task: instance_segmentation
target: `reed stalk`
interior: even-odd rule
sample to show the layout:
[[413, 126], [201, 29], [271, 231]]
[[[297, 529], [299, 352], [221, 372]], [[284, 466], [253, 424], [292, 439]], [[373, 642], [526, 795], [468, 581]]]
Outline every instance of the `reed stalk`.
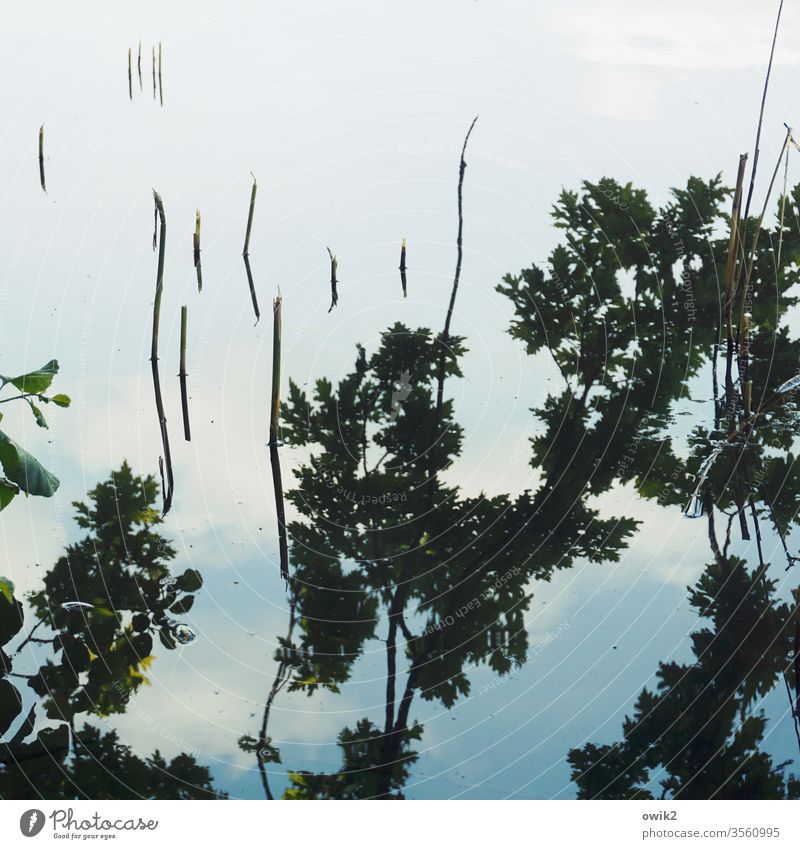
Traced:
[[780, 0], [779, 7], [776, 18], [768, 64], [765, 76], [754, 148], [754, 156], [748, 193], [744, 216], [747, 221], [754, 189], [760, 151], [759, 147], [766, 101], [781, 17], [784, 0]]
[[254, 174], [251, 172], [253, 178], [245, 239], [243, 251], [243, 258], [247, 276], [251, 298], [256, 318], [256, 324], [260, 319], [260, 313], [249, 258], [249, 246], [254, 214], [255, 203], [257, 190], [257, 182]]
[[142, 44], [141, 40], [139, 41], [138, 50], [137, 67], [140, 86], [140, 91], [144, 90], [143, 89], [142, 69], [141, 65], [142, 53]]
[[249, 256], [249, 245], [253, 220], [257, 189], [257, 182], [254, 174], [251, 171], [251, 175], [253, 178], [253, 184], [251, 189], [251, 193], [245, 239], [243, 251], [243, 256]]
[[330, 259], [331, 271], [330, 286], [331, 284], [331, 304], [328, 311], [330, 313], [334, 307], [338, 304], [338, 278], [337, 280], [338, 263], [337, 256], [331, 252], [330, 246], [327, 249]]
[[132, 100], [132, 52], [130, 46], [128, 49], [128, 72], [129, 94], [129, 99]]
[[197, 276], [198, 292], [202, 292], [202, 279], [201, 256], [200, 242], [201, 218], [199, 207], [196, 211], [196, 226], [193, 241], [194, 265]]
[[280, 413], [280, 377], [281, 355], [281, 312], [282, 300], [280, 292], [273, 302], [273, 344], [272, 379], [269, 436], [269, 448], [278, 526], [279, 551], [281, 576], [288, 582], [289, 576], [287, 536], [285, 518], [284, 499], [278, 447], [278, 433]]
[[166, 418], [161, 390], [158, 360], [159, 329], [165, 254], [166, 224], [163, 203], [158, 193], [154, 189], [154, 199], [156, 212], [160, 221], [160, 234], [156, 286], [154, 303], [151, 348], [151, 366], [155, 398], [163, 449], [163, 457], [158, 458], [162, 481], [163, 501], [162, 515], [166, 516], [172, 504], [174, 485], [174, 480]]
[[775, 165], [760, 214], [757, 221], [746, 265], [741, 301], [739, 330], [741, 334], [742, 324], [741, 320], [748, 308], [752, 275], [757, 247], [761, 229], [767, 208], [783, 157], [792, 139], [791, 130], [787, 128], [787, 132]]
[[162, 45], [159, 41], [158, 62], [158, 83], [160, 104], [163, 108], [163, 96], [162, 73]]
[[440, 339], [440, 347], [437, 382], [437, 400], [436, 407], [434, 439], [441, 419], [447, 355], [450, 337], [450, 326], [460, 280], [463, 257], [463, 185], [466, 167], [465, 155], [470, 136], [478, 119], [477, 115], [473, 120], [465, 137], [460, 158], [458, 188], [457, 190], [458, 206], [457, 260], [450, 300], [447, 312], [443, 332]]
[[406, 263], [406, 256], [407, 246], [406, 239], [402, 239], [401, 254], [399, 270], [400, 270], [401, 282], [404, 298], [407, 298], [407, 286]]
[[180, 349], [179, 374], [183, 421], [185, 441], [191, 441], [191, 437], [188, 404], [186, 360], [187, 327], [188, 321], [188, 306], [184, 304], [181, 308], [181, 326]]
[[46, 192], [46, 187], [44, 163], [44, 125], [41, 125], [39, 132], [39, 162], [40, 182], [42, 190]]
[[741, 209], [744, 175], [748, 154], [740, 154], [736, 186], [733, 201], [731, 215], [729, 244], [727, 258], [726, 274], [725, 315], [727, 338], [728, 344], [733, 345], [732, 311], [734, 298], [734, 277], [739, 245], [741, 238]]
[[156, 54], [155, 45], [152, 48], [152, 71], [153, 93], [153, 97], [155, 101], [157, 95], [156, 86]]
[[256, 318], [256, 325], [260, 319], [260, 312], [250, 264], [248, 255], [244, 255], [243, 258], [253, 307]]

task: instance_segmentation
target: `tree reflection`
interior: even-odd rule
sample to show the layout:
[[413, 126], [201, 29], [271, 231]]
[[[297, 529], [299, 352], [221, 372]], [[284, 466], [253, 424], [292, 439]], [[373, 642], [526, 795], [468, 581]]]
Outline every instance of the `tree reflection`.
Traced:
[[[798, 423], [791, 394], [779, 391], [798, 371], [797, 348], [785, 324], [786, 310], [797, 303], [790, 290], [797, 282], [798, 233], [783, 231], [787, 264], [776, 271], [772, 248], [778, 231], [764, 229], [755, 259], [751, 303], [743, 310], [738, 341], [719, 344], [719, 317], [708, 316], [703, 349], [710, 368], [712, 427], [695, 426], [689, 439], [690, 457], [673, 471], [634, 455], [629, 467], [642, 495], [678, 507], [694, 496], [686, 512], [707, 522], [712, 559], [689, 594], [689, 602], [700, 621], [691, 638], [694, 661], [684, 664], [667, 661], [659, 663], [657, 690], [643, 689], [632, 716], [623, 721], [623, 741], [602, 745], [588, 743], [568, 754], [580, 798], [652, 798], [660, 787], [660, 798], [798, 798], [800, 783], [787, 769], [792, 759], [778, 763], [762, 748], [767, 725], [761, 702], [776, 687], [786, 691], [785, 721], [792, 722], [799, 746], [798, 715], [798, 590], [782, 600], [763, 551], [764, 527], [770, 527], [782, 546], [789, 569], [794, 563], [786, 537], [797, 520], [798, 479], [791, 450]], [[730, 552], [734, 528], [756, 558], [753, 566]], [[728, 251], [723, 238], [709, 243], [719, 263]], [[654, 438], [667, 441], [675, 423], [667, 419]], [[796, 209], [800, 198], [796, 188], [789, 201]], [[722, 540], [716, 526], [719, 521], [726, 523]]]
[[[335, 385], [319, 379], [310, 398], [293, 383], [284, 413], [286, 443], [306, 449], [308, 458], [295, 472], [297, 486], [287, 495], [302, 518], [292, 524], [291, 627], [278, 652], [282, 677], [271, 694], [259, 738], [243, 737], [243, 746], [257, 752], [268, 796], [265, 765], [281, 759], [266, 730], [271, 700], [282, 687], [312, 694], [322, 687], [337, 693], [373, 639], [385, 643], [385, 716], [364, 719], [339, 734], [343, 765], [332, 775], [290, 770], [289, 798], [400, 798], [424, 728], [412, 718], [419, 698], [449, 708], [470, 692], [471, 669], [484, 664], [501, 676], [527, 660], [525, 613], [531, 603], [530, 585], [581, 559], [598, 563], [617, 559], [637, 526], [630, 517], [603, 518], [592, 498], [633, 483], [641, 496], [677, 508], [687, 502], [706, 456], [718, 445], [737, 460], [713, 465], [703, 497], [734, 516], [768, 519], [783, 536], [795, 516], [792, 459], [754, 449], [754, 439], [787, 450], [792, 441], [786, 423], [764, 426], [774, 413], [765, 408], [758, 427], [748, 428], [741, 387], [726, 374], [721, 398], [715, 390], [714, 430], [694, 429], [689, 460], [683, 460], [677, 405], [689, 403], [695, 382], [712, 371], [716, 391], [720, 312], [717, 272], [727, 256], [722, 205], [729, 193], [718, 180], [692, 179], [657, 210], [643, 191], [605, 179], [562, 194], [553, 216], [564, 237], [545, 265], [506, 278], [499, 290], [514, 306], [512, 333], [532, 356], [548, 353], [565, 383], [532, 412], [537, 425], [530, 461], [540, 482], [520, 495], [468, 496], [442, 476], [461, 453], [463, 435], [449, 400], [438, 416], [435, 403], [438, 339], [429, 330], [393, 325], [370, 357], [360, 346], [353, 371]], [[779, 601], [763, 562], [753, 569], [727, 552], [727, 543], [691, 594], [692, 606], [713, 625], [694, 634], [695, 665], [661, 664], [659, 695], [643, 694], [623, 750], [589, 746], [569, 753], [582, 796], [643, 794], [654, 762], [672, 771], [665, 793], [704, 796], [714, 788], [732, 795], [795, 795], [797, 783], [757, 747], [767, 721], [750, 710], [774, 685], [792, 655], [787, 643], [795, 632], [794, 605]], [[770, 231], [764, 232], [755, 256], [748, 329], [749, 375], [766, 397], [797, 371], [791, 339], [780, 318], [797, 301], [788, 289], [798, 281], [794, 270], [775, 275]], [[463, 339], [451, 339], [446, 376], [459, 378]], [[800, 250], [799, 235], [785, 232], [783, 254], [791, 265]], [[702, 779], [691, 771], [710, 752], [720, 753]]]
[[[154, 506], [159, 488], [153, 477], [135, 477], [127, 463], [89, 493], [89, 503], [75, 503], [77, 524], [88, 532], [84, 538], [67, 549], [45, 576], [43, 589], [32, 596], [30, 610], [36, 621], [11, 656], [0, 649], [0, 730], [5, 736], [21, 718], [13, 735], [0, 745], [0, 798], [80, 798], [215, 798], [208, 769], [197, 764], [193, 755], [182, 753], [167, 763], [157, 750], [150, 758], [140, 758], [111, 731], [105, 732], [80, 720], [87, 715], [103, 717], [123, 712], [143, 682], [154, 657], [154, 637], [168, 650], [195, 637], [189, 628], [174, 617], [188, 612], [203, 581], [198, 571], [190, 568], [173, 578], [169, 566], [176, 552], [157, 529], [162, 519]], [[18, 599], [2, 596], [0, 644], [7, 645], [23, 630], [24, 610]], [[49, 655], [36, 672], [29, 675], [12, 669], [35, 647]], [[39, 698], [24, 717], [23, 704], [28, 701], [10, 680], [12, 676], [24, 681]], [[57, 723], [34, 732], [44, 719]]]

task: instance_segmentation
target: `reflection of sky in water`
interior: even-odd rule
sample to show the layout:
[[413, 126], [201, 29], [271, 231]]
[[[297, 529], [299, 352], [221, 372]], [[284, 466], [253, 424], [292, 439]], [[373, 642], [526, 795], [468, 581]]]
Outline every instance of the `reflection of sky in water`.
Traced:
[[[253, 758], [237, 750], [236, 739], [255, 730], [274, 672], [275, 638], [286, 631], [285, 594], [277, 573], [275, 522], [266, 441], [271, 336], [268, 319], [254, 328], [241, 252], [252, 168], [260, 183], [250, 255], [263, 314], [279, 284], [284, 297], [284, 373], [304, 385], [323, 375], [335, 380], [351, 368], [357, 341], [371, 349], [392, 321], [440, 328], [453, 273], [458, 146], [471, 116], [481, 113], [471, 147], [465, 192], [465, 262], [453, 330], [467, 338], [463, 380], [447, 383], [465, 433], [464, 452], [446, 476], [468, 494], [518, 492], [539, 478], [527, 464], [532, 408], [560, 378], [544, 356], [526, 357], [506, 334], [512, 307], [493, 290], [504, 274], [543, 259], [555, 240], [547, 215], [559, 189], [605, 173], [652, 189], [654, 202], [690, 174], [730, 173], [737, 153], [750, 141], [757, 77], [752, 68], [717, 70], [677, 43], [697, 28], [690, 5], [673, 11], [684, 25], [644, 44], [635, 18], [629, 36], [660, 62], [610, 50], [618, 42], [604, 30], [586, 35], [583, 3], [558, 18], [512, 3], [406, 3], [400, 20], [385, 4], [255, 3], [179, 5], [66, 9], [27, 9], [5, 27], [0, 217], [0, 370], [14, 373], [58, 356], [58, 389], [74, 397], [72, 410], [51, 412], [51, 431], [38, 431], [23, 411], [7, 410], [4, 425], [63, 479], [52, 501], [18, 499], [2, 518], [3, 559], [21, 594], [35, 588], [66, 542], [77, 537], [69, 506], [126, 457], [137, 473], [155, 472], [160, 447], [147, 361], [155, 260], [150, 248], [153, 186], [165, 200], [168, 228], [161, 357], [176, 474], [176, 501], [163, 531], [179, 548], [178, 565], [200, 568], [206, 583], [187, 619], [199, 639], [174, 653], [157, 649], [151, 682], [111, 724], [138, 752], [193, 750], [231, 795], [260, 796]], [[572, 746], [618, 739], [621, 720], [662, 659], [686, 661], [692, 616], [684, 592], [710, 557], [704, 524], [684, 521], [679, 510], [639, 501], [632, 487], [598, 497], [601, 510], [643, 520], [620, 564], [578, 565], [533, 588], [528, 664], [499, 682], [485, 668], [474, 672], [472, 694], [450, 710], [417, 699], [411, 713], [426, 729], [407, 789], [409, 797], [476, 796], [572, 797], [566, 753]], [[340, 695], [280, 694], [270, 729], [286, 767], [325, 771], [340, 765], [335, 736], [344, 725], [382, 712], [383, 643], [373, 641]], [[177, 379], [179, 307], [188, 302], [192, 444], [180, 441]], [[762, 148], [775, 147], [796, 58], [787, 50], [779, 55]], [[785, 701], [777, 690], [767, 698], [767, 747], [780, 761], [793, 742]], [[126, 48], [143, 39], [144, 90], [127, 99]], [[164, 43], [164, 109], [153, 103], [148, 50], [157, 39]], [[190, 245], [197, 205], [203, 215], [203, 293], [197, 296]], [[340, 304], [329, 316], [327, 244], [339, 254]], [[34, 137], [45, 122], [48, 196], [38, 190]], [[408, 238], [409, 298], [403, 301], [396, 266], [401, 237]], [[304, 452], [283, 450], [284, 480]], [[778, 540], [765, 537], [765, 557], [779, 563]], [[689, 433], [694, 415], [677, 417], [674, 433]], [[788, 13], [784, 34], [787, 46], [799, 22]], [[707, 407], [687, 402], [676, 409], [699, 415]]]

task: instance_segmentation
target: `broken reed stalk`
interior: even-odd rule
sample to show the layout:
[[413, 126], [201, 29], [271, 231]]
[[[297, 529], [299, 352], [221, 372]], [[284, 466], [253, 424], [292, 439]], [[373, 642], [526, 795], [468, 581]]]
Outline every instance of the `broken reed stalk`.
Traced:
[[188, 404], [187, 383], [186, 360], [187, 325], [188, 321], [188, 306], [184, 304], [181, 308], [181, 325], [180, 348], [179, 374], [183, 421], [185, 441], [191, 441], [191, 437]]
[[199, 207], [196, 211], [196, 226], [193, 241], [194, 267], [195, 267], [197, 276], [198, 292], [202, 292], [202, 278], [201, 259], [200, 242], [201, 218]]
[[260, 312], [250, 264], [248, 255], [244, 255], [243, 259], [246, 270], [252, 304], [253, 306], [257, 324], [260, 319]]
[[331, 287], [331, 304], [328, 311], [330, 313], [334, 307], [338, 304], [338, 281], [337, 277], [338, 265], [338, 261], [336, 255], [332, 253], [331, 249], [327, 247], [331, 265], [331, 277], [330, 281]]
[[250, 172], [253, 179], [253, 184], [251, 189], [251, 193], [245, 239], [243, 251], [243, 256], [249, 256], [249, 244], [253, 220], [257, 189], [257, 183], [254, 173]]
[[[154, 303], [151, 349], [151, 365], [156, 405], [164, 454], [159, 460], [164, 501], [161, 515], [166, 515], [171, 507], [173, 497], [174, 481], [166, 418], [162, 397], [158, 364], [158, 348], [161, 301], [162, 297], [166, 231], [165, 215], [162, 201], [158, 193], [154, 189], [154, 198], [156, 213], [161, 222], [156, 287]], [[164, 467], [166, 462], [166, 481]]]
[[272, 378], [269, 436], [269, 447], [278, 525], [278, 534], [281, 576], [288, 582], [289, 576], [287, 536], [286, 530], [284, 501], [278, 444], [278, 431], [280, 412], [280, 376], [281, 354], [281, 310], [282, 300], [280, 292], [273, 302], [273, 345]]
[[791, 140], [791, 130], [787, 129], [786, 135], [775, 165], [760, 214], [756, 226], [746, 265], [741, 301], [739, 330], [741, 334], [742, 325], [741, 320], [747, 309], [752, 275], [756, 251], [759, 239], [761, 227], [765, 216], [767, 207], [784, 154]]
[[142, 70], [141, 64], [142, 54], [142, 44], [141, 40], [139, 41], [138, 52], [137, 67], [140, 86], [140, 91], [144, 90], [143, 89]]
[[39, 132], [39, 162], [40, 182], [42, 190], [46, 192], [46, 186], [44, 164], [44, 125], [41, 125]]
[[747, 200], [745, 207], [744, 218], [746, 221], [749, 214], [751, 200], [753, 195], [756, 175], [759, 157], [759, 151], [760, 137], [762, 129], [765, 106], [778, 33], [783, 5], [783, 0], [780, 0], [778, 12], [776, 18], [768, 65], [766, 72], [755, 141], [753, 162]]
[[160, 104], [163, 108], [163, 97], [162, 74], [162, 45], [159, 41], [158, 62], [158, 83]]
[[740, 234], [741, 216], [740, 218], [744, 175], [748, 154], [740, 154], [739, 164], [731, 214], [730, 233], [726, 271], [725, 318], [728, 344], [733, 345], [732, 311], [734, 298], [734, 290], [733, 285]]
[[132, 101], [132, 54], [130, 46], [128, 52], [128, 73], [129, 93], [129, 97]]
[[407, 248], [406, 239], [402, 239], [401, 254], [399, 270], [400, 270], [401, 282], [404, 298], [407, 298], [407, 286], [406, 263], [406, 252]]
[[243, 257], [253, 306], [256, 317], [256, 324], [260, 319], [260, 313], [249, 260], [249, 245], [254, 215], [254, 211], [257, 189], [257, 182], [254, 174], [251, 172], [253, 179], [244, 246], [243, 251]]
[[271, 758], [271, 752], [267, 747], [270, 741], [268, 734], [268, 728], [271, 710], [274, 700], [290, 678], [292, 669], [292, 660], [287, 648], [292, 645], [292, 637], [296, 619], [296, 607], [297, 595], [293, 591], [290, 596], [288, 628], [275, 677], [271, 688], [265, 703], [256, 756], [263, 787], [268, 800], [274, 800], [269, 784], [268, 775], [265, 765]]
[[[458, 188], [457, 192], [458, 204], [457, 260], [450, 300], [443, 331], [440, 341], [440, 349], [437, 381], [436, 432], [441, 417], [446, 366], [447, 351], [450, 338], [450, 325], [456, 299], [460, 278], [463, 256], [463, 185], [466, 166], [465, 155], [469, 138], [478, 119], [477, 115], [473, 120], [465, 137], [460, 158]], [[437, 438], [434, 432], [434, 439]]]
[[152, 48], [152, 73], [153, 91], [153, 95], [154, 101], [156, 98], [156, 58], [155, 45]]
[[[779, 225], [779, 234], [778, 245], [776, 255], [776, 276], [780, 271], [785, 219], [785, 207], [788, 190], [788, 172], [790, 148], [787, 145], [785, 155], [783, 187], [780, 204]], [[791, 134], [791, 128], [787, 128], [789, 132], [789, 140], [794, 146], [798, 146]]]

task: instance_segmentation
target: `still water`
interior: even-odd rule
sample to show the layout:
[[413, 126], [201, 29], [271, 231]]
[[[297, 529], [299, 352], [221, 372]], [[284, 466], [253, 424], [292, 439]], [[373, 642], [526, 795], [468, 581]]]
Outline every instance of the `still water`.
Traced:
[[[208, 10], [182, 34], [133, 27], [76, 59], [61, 56], [32, 96], [21, 99], [4, 143], [7, 194], [0, 212], [5, 257], [0, 371], [17, 377], [0, 396], [31, 395], [3, 406], [2, 429], [60, 481], [49, 496], [17, 494], [2, 512], [4, 594], [0, 595], [0, 797], [89, 798], [762, 798], [796, 797], [798, 675], [796, 434], [798, 190], [786, 201], [784, 231], [768, 216], [732, 308], [733, 342], [727, 343], [725, 296], [731, 193], [720, 178], [681, 176], [650, 191], [602, 177], [584, 184], [568, 169], [523, 205], [514, 192], [527, 179], [528, 159], [508, 127], [526, 122], [495, 94], [461, 92], [445, 114], [396, 118], [416, 101], [413, 79], [390, 105], [375, 95], [398, 60], [376, 48], [359, 60], [320, 56], [323, 72], [237, 65], [237, 34], [215, 52], [214, 30], [227, 24]], [[158, 255], [153, 250], [153, 186], [164, 200], [166, 226], [155, 231], [166, 257], [158, 359], [176, 483], [172, 508], [162, 517], [161, 440], [149, 362]], [[269, 435], [273, 350], [272, 301], [282, 299], [280, 457], [288, 536], [288, 580], [282, 578]], [[474, 112], [482, 111], [465, 154], [463, 266], [449, 333], [443, 335], [457, 258], [459, 154]], [[179, 389], [180, 307], [188, 305], [187, 379], [192, 441], [184, 440]], [[241, 256], [251, 199], [252, 170], [258, 181], [247, 270]], [[43, 120], [46, 193], [40, 187], [35, 138]], [[202, 293], [194, 261], [196, 208], [201, 212]], [[324, 25], [287, 14], [281, 25], [308, 33]], [[331, 305], [331, 253], [337, 257], [337, 304]], [[55, 357], [60, 368], [19, 379]], [[162, 79], [150, 66], [161, 39]], [[141, 85], [136, 60], [139, 37], [144, 39]], [[125, 53], [133, 43], [130, 88]]]

